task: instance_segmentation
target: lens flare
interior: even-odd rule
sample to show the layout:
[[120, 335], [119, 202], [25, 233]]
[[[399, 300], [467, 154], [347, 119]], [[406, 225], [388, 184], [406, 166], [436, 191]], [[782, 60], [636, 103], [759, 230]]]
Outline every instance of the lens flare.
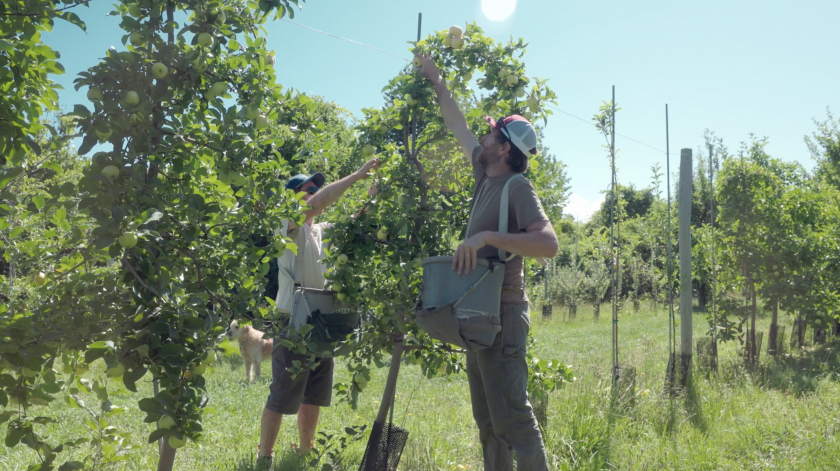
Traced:
[[481, 8], [482, 12], [487, 19], [491, 21], [498, 22], [504, 21], [510, 17], [515, 11], [517, 3], [517, 0], [481, 0]]

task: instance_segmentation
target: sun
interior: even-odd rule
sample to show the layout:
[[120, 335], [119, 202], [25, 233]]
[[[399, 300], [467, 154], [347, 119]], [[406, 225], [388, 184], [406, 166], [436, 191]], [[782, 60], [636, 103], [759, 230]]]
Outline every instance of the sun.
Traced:
[[517, 3], [517, 0], [481, 0], [481, 8], [482, 12], [490, 21], [499, 22], [508, 19], [515, 11]]

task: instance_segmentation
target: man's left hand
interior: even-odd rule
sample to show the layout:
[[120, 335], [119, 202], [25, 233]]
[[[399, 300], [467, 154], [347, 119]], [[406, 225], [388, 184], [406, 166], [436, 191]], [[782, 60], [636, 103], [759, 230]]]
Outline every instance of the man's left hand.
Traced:
[[457, 271], [459, 275], [466, 274], [475, 269], [477, 265], [477, 251], [486, 245], [486, 232], [481, 232], [462, 242], [458, 247], [453, 257], [452, 269]]
[[371, 174], [371, 172], [379, 168], [380, 164], [378, 158], [373, 158], [364, 164], [357, 172], [358, 176], [362, 179], [368, 178]]

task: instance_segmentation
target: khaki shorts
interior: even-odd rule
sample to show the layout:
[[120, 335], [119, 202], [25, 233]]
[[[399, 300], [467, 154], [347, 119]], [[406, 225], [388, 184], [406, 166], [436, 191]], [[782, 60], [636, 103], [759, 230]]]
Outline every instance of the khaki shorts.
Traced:
[[270, 387], [270, 393], [266, 403], [265, 408], [278, 414], [289, 415], [297, 414], [301, 404], [325, 407], [330, 406], [333, 382], [334, 358], [321, 358], [319, 364], [314, 370], [306, 370], [293, 378], [287, 368], [291, 366], [294, 360], [305, 361], [308, 356], [294, 353], [284, 346], [276, 343], [272, 355], [272, 381]]

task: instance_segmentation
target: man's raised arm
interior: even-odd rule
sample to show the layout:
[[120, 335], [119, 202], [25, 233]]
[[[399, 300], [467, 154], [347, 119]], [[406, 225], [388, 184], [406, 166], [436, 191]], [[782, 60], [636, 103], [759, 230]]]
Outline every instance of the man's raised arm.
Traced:
[[444, 121], [447, 127], [452, 133], [465, 154], [469, 158], [471, 158], [472, 152], [475, 147], [479, 145], [477, 138], [470, 132], [465, 118], [463, 114], [451, 93], [448, 89], [433, 59], [429, 55], [419, 54], [416, 57], [420, 58], [422, 62], [421, 72], [434, 86], [437, 98]]

